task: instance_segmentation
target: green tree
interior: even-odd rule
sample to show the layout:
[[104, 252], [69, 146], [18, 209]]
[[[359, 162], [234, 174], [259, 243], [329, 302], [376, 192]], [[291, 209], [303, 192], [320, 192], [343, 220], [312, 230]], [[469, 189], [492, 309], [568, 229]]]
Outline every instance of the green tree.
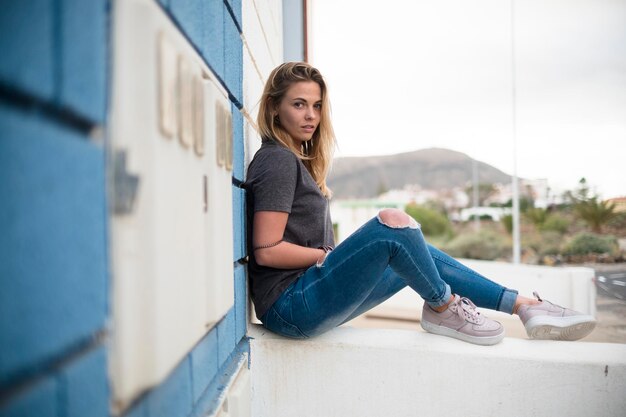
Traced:
[[421, 229], [425, 236], [433, 236], [450, 235], [452, 232], [452, 228], [449, 220], [445, 214], [431, 208], [415, 204], [410, 204], [406, 206], [405, 211], [419, 223], [421, 224]]
[[577, 217], [585, 222], [591, 229], [595, 233], [601, 233], [603, 227], [613, 219], [619, 215], [615, 210], [615, 204], [601, 200], [597, 194], [592, 194], [585, 178], [584, 177], [579, 180], [579, 185], [574, 192], [567, 192], [566, 195], [572, 202], [573, 210]]
[[[497, 190], [494, 184], [486, 183], [478, 183], [478, 205], [483, 206], [486, 199], [493, 195]], [[472, 206], [473, 204], [473, 185], [470, 185], [465, 188], [466, 195], [470, 196], [470, 201], [469, 205]]]
[[594, 233], [601, 233], [603, 226], [610, 222], [614, 218], [618, 216], [618, 214], [615, 210], [615, 204], [599, 200], [597, 195], [586, 200], [579, 200], [574, 206], [574, 210], [578, 217], [588, 224]]
[[[534, 206], [534, 201], [532, 197], [524, 196], [520, 196], [519, 200], [520, 212], [526, 212], [529, 208], [533, 208]], [[503, 207], [512, 207], [512, 199], [509, 199], [504, 205]]]

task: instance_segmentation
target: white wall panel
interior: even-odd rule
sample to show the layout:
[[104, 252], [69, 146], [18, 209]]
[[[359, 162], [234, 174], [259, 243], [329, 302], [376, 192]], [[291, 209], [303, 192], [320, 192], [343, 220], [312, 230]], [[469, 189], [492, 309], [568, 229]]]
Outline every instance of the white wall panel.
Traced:
[[[282, 62], [282, 1], [278, 0], [267, 1], [243, 0], [242, 4], [244, 48], [243, 57], [243, 86], [244, 110], [255, 125], [258, 111], [258, 105], [266, 79], [271, 71]], [[254, 126], [246, 120], [244, 124], [244, 138], [246, 145], [246, 166], [260, 146], [260, 138]]]
[[[161, 382], [195, 344], [232, 307], [234, 299], [232, 215], [232, 131], [230, 105], [226, 94], [204, 63], [155, 2], [150, 0], [117, 1], [114, 8], [113, 76], [109, 155], [112, 162], [112, 200], [115, 207], [111, 222], [111, 248], [113, 291], [113, 328], [111, 368], [113, 393], [117, 407], [124, 407], [142, 391]], [[125, 167], [121, 168], [120, 155], [125, 155]]]

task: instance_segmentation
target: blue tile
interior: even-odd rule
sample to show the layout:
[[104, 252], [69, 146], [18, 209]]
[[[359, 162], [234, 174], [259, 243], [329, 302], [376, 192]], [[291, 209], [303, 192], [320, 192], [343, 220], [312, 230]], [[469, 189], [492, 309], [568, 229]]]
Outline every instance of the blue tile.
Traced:
[[233, 152], [234, 156], [233, 167], [233, 176], [240, 181], [244, 181], [244, 161], [245, 157], [243, 127], [243, 117], [239, 109], [235, 105], [231, 104], [233, 132]]
[[0, 125], [3, 129], [0, 145], [0, 267], [0, 359], [0, 385], [23, 371], [29, 372], [88, 339], [98, 330], [104, 328], [107, 310], [106, 251], [106, 213], [104, 151], [76, 134], [34, 116], [29, 116], [0, 105]]
[[247, 291], [246, 268], [243, 264], [237, 264], [235, 271], [235, 339], [237, 343], [244, 337], [247, 331], [247, 327], [248, 315], [247, 311], [248, 301]]
[[225, 5], [222, 0], [207, 0], [204, 6], [204, 18], [202, 24], [204, 31], [204, 37], [201, 49], [203, 56], [213, 70], [220, 79], [224, 80], [224, 21], [223, 23]]
[[150, 392], [146, 400], [147, 401], [148, 415], [151, 417], [156, 417], [187, 416], [192, 409], [193, 401], [191, 378], [190, 360], [187, 356], [177, 367], [167, 379], [167, 380]]
[[17, 89], [47, 100], [52, 99], [54, 92], [54, 13], [53, 0], [21, 0], [19, 1], [3, 1], [0, 14], [0, 50], [2, 54], [0, 61], [0, 82]]
[[227, 88], [230, 92], [231, 100], [234, 100], [238, 107], [242, 108], [243, 98], [242, 100], [243, 49], [241, 37], [236, 26], [229, 13], [225, 10], [224, 19], [224, 52], [225, 74], [224, 80]]
[[237, 261], [245, 257], [246, 252], [245, 247], [246, 243], [245, 214], [244, 210], [245, 200], [244, 190], [233, 185], [232, 188], [233, 210], [233, 249], [234, 257], [233, 261]]
[[140, 400], [138, 403], [133, 405], [130, 409], [125, 411], [122, 415], [125, 417], [149, 417], [147, 403], [148, 402]]
[[13, 396], [7, 402], [0, 405], [0, 417], [57, 417], [59, 408], [58, 401], [58, 393], [56, 381], [51, 377], [39, 381]]
[[66, 403], [62, 406], [66, 413], [63, 417], [81, 417], [85, 416], [96, 417], [109, 417], [109, 390], [108, 386], [106, 352], [104, 347], [100, 346], [77, 359], [61, 371], [59, 377], [59, 383], [63, 391], [60, 397]]
[[191, 367], [193, 386], [193, 400], [195, 404], [217, 374], [219, 369], [218, 362], [218, 350], [217, 329], [213, 328], [200, 342], [191, 353]]
[[179, 24], [187, 36], [198, 49], [202, 48], [204, 32], [204, 23], [202, 19], [204, 15], [205, 2], [201, 0], [169, 0], [169, 8], [172, 14]]
[[225, 363], [234, 349], [236, 344], [235, 321], [235, 312], [234, 308], [231, 308], [224, 318], [219, 323], [217, 327], [218, 343], [218, 362], [220, 367]]
[[61, 40], [60, 69], [61, 78], [59, 99], [61, 105], [97, 124], [103, 123], [105, 117], [106, 95], [107, 19], [107, 0], [86, 1], [82, 0], [62, 0], [61, 5], [60, 22]]
[[228, 4], [233, 12], [234, 15], [239, 28], [242, 28], [242, 4], [241, 0], [225, 0]]

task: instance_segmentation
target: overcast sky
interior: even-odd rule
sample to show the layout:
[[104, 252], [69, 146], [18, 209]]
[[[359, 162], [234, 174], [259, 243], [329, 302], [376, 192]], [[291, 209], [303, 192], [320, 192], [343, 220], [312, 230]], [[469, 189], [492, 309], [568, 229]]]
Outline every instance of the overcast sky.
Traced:
[[[339, 143], [338, 157], [391, 154], [432, 147], [441, 147], [460, 151], [509, 173], [513, 171], [511, 2], [500, 0], [388, 0], [381, 2], [358, 0], [312, 0], [312, 28], [310, 61], [322, 71], [329, 84], [334, 123]], [[582, 175], [604, 198], [626, 195], [626, 0], [517, 0], [515, 4], [515, 43], [517, 167], [518, 175], [527, 178], [547, 178], [554, 189], [573, 189]]]

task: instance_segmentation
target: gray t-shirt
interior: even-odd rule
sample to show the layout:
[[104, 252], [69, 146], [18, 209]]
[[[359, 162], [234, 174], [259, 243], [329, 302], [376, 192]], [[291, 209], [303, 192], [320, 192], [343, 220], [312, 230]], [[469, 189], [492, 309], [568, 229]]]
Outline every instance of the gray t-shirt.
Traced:
[[248, 270], [251, 283], [251, 296], [255, 305], [256, 315], [260, 318], [290, 284], [294, 282], [307, 269], [279, 269], [257, 265], [252, 246], [252, 232], [254, 225], [254, 213], [258, 211], [276, 211], [289, 213], [288, 219], [283, 237], [284, 241], [302, 246], [316, 248], [325, 245], [334, 245], [334, 238], [328, 200], [323, 196], [319, 188], [302, 162], [293, 152], [272, 140], [264, 140], [261, 147], [255, 155], [248, 168], [247, 177], [244, 187], [246, 192], [248, 231], [248, 246], [250, 261]]

